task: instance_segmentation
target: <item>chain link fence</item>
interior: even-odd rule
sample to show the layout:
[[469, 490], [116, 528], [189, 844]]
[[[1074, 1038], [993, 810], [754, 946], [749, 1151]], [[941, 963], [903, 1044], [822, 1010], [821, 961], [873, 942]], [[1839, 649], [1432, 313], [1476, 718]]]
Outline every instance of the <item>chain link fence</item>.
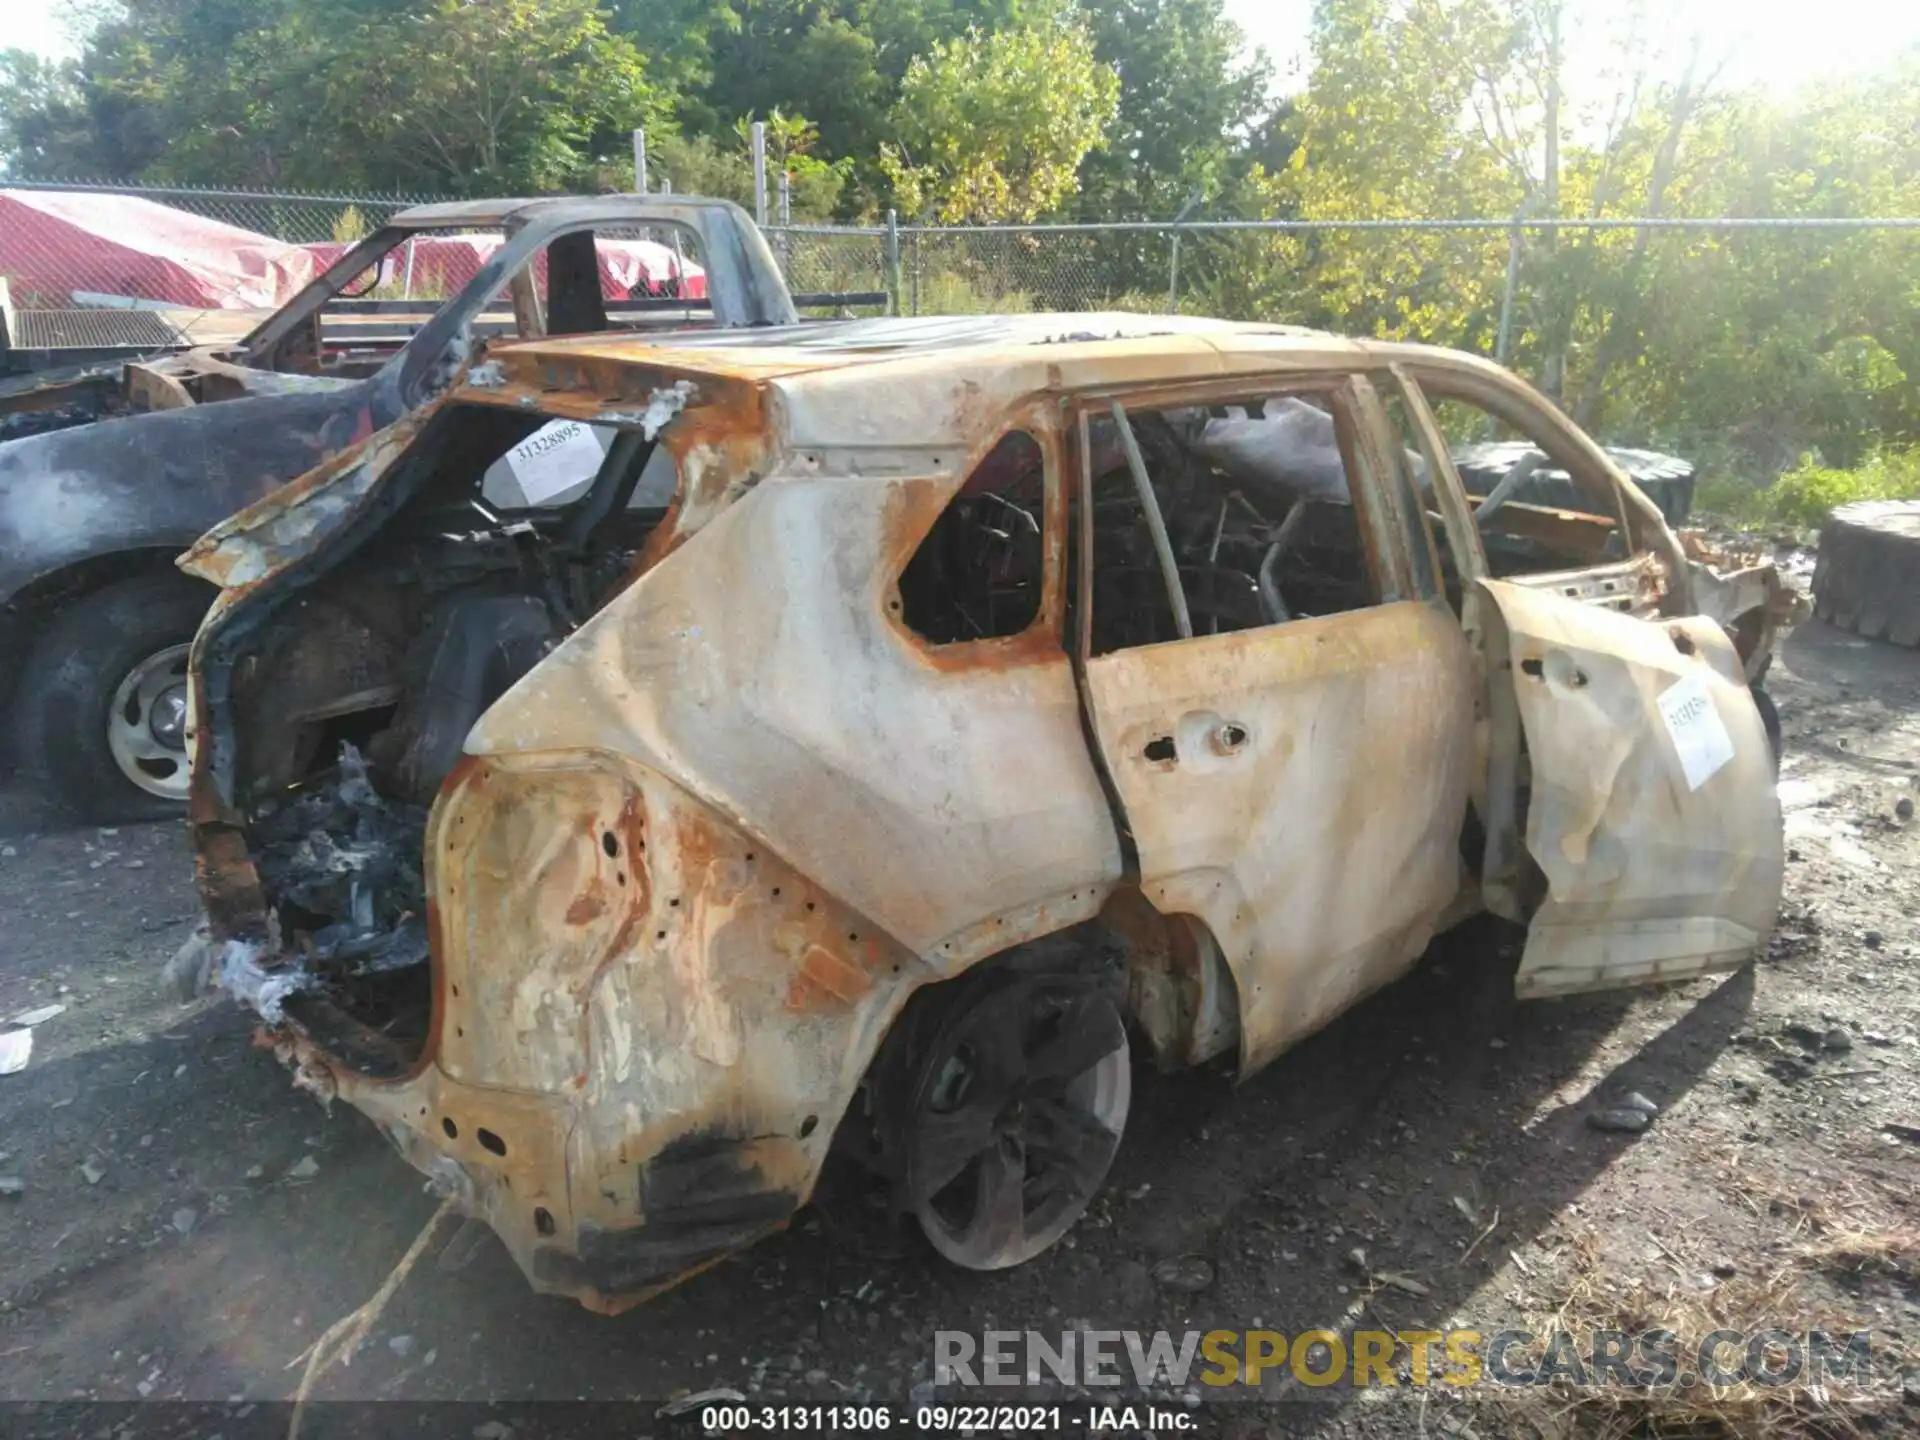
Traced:
[[[1151, 223], [954, 227], [771, 225], [766, 234], [793, 291], [813, 297], [883, 294], [892, 312], [907, 315], [1044, 311], [1175, 311], [1423, 341], [1502, 358], [1580, 412], [1580, 396], [1604, 393], [1608, 428], [1642, 443], [1732, 446], [1764, 467], [1786, 465], [1806, 449], [1832, 457], [1920, 430], [1920, 311], [1913, 306], [1913, 276], [1920, 273], [1920, 218], [1543, 220], [1519, 219]], [[128, 205], [119, 231], [150, 252], [165, 252], [169, 217], [204, 216], [266, 241], [318, 247], [357, 238], [426, 196], [273, 194], [233, 190], [0, 182], [0, 205], [106, 196]], [[0, 212], [0, 275], [11, 282], [14, 306], [111, 304], [95, 292], [144, 295], [134, 278], [100, 268], [98, 245], [23, 256], [20, 230]], [[238, 283], [204, 304], [260, 307], [258, 292]], [[809, 308], [817, 316], [855, 310], [832, 304]]]

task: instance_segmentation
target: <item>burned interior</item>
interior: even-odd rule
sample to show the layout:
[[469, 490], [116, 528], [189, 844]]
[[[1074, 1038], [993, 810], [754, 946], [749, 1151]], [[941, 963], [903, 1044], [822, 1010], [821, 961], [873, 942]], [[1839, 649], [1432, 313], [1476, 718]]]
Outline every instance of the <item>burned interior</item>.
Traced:
[[430, 422], [394, 477], [396, 508], [346, 561], [310, 585], [293, 585], [220, 636], [207, 668], [209, 694], [229, 704], [228, 782], [271, 913], [270, 982], [288, 1012], [366, 1074], [397, 1074], [418, 1055], [429, 1025], [428, 931], [421, 845], [428, 809], [479, 715], [620, 587], [673, 497], [674, 464], [645, 427], [592, 426], [489, 405], [444, 409]]
[[[1134, 447], [1163, 521], [1190, 634], [1217, 634], [1362, 608], [1381, 600], [1380, 580], [1370, 569], [1351, 478], [1363, 462], [1343, 395], [1327, 389], [1227, 397], [1202, 406], [1125, 409]], [[1039, 617], [1044, 567], [1043, 448], [1025, 431], [1011, 431], [989, 450], [915, 552], [899, 580], [903, 624], [927, 641], [941, 645], [1019, 635]], [[1116, 418], [1101, 413], [1088, 424], [1094, 545], [1091, 654], [1177, 640], [1183, 633], [1138, 481]], [[1555, 572], [1623, 554], [1618, 519], [1518, 502], [1512, 498], [1536, 465], [1526, 465], [1495, 495], [1472, 497], [1491, 573], [1503, 577]], [[1413, 550], [1434, 568], [1453, 609], [1461, 603], [1457, 566], [1434, 537], [1444, 532], [1423, 458], [1409, 447], [1385, 479], [1427, 515]]]

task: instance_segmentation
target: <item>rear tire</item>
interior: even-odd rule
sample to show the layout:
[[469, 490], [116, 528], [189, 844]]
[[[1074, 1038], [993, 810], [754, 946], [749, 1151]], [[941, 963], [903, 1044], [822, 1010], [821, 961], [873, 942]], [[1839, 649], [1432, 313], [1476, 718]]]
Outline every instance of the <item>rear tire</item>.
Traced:
[[184, 816], [188, 765], [184, 742], [185, 657], [213, 594], [208, 587], [170, 570], [126, 579], [65, 605], [32, 648], [15, 696], [16, 741], [22, 773], [43, 785], [55, 802], [81, 819], [96, 821]]
[[1079, 1220], [1107, 1174], [1123, 1132], [1130, 1102], [1131, 1077], [1124, 1023], [1110, 995], [1084, 976], [991, 972], [964, 979], [943, 996], [937, 1023], [916, 1050], [906, 1130], [905, 1198], [932, 1246], [951, 1262], [972, 1270], [995, 1270], [1023, 1263], [1049, 1248]]

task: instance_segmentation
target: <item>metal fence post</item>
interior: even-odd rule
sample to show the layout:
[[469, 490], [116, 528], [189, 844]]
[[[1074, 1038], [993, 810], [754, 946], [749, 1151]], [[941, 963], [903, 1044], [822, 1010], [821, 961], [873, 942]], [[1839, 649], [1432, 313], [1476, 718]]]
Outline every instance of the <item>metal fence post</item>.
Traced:
[[1203, 198], [1202, 191], [1195, 189], [1190, 194], [1186, 202], [1174, 218], [1172, 230], [1168, 308], [1170, 313], [1179, 313], [1179, 272], [1182, 226]]
[[768, 224], [768, 201], [766, 167], [766, 128], [764, 122], [756, 121], [751, 125], [750, 138], [751, 162], [753, 173], [756, 223], [763, 228]]
[[645, 132], [643, 128], [636, 128], [632, 133], [632, 139], [636, 178], [636, 192], [643, 195], [649, 193], [648, 168]]
[[911, 315], [918, 316], [920, 312], [921, 255], [920, 230], [916, 229], [910, 233], [912, 242], [911, 285]]
[[1523, 239], [1522, 222], [1525, 212], [1524, 208], [1515, 213], [1509, 235], [1509, 247], [1501, 308], [1499, 317], [1494, 358], [1498, 364], [1506, 365], [1511, 345], [1511, 334], [1517, 282]]
[[890, 312], [896, 316], [902, 313], [902, 283], [900, 245], [897, 211], [889, 208], [886, 217], [885, 255], [886, 286], [890, 297]]

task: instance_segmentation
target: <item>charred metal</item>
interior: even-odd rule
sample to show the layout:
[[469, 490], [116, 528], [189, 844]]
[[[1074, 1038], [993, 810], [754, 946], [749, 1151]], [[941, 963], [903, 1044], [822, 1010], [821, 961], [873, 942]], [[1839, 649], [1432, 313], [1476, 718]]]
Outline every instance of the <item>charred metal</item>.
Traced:
[[[996, 318], [504, 347], [449, 397], [210, 532], [184, 564], [224, 588], [194, 649], [192, 813], [213, 973], [254, 1007], [301, 1085], [360, 1107], [433, 1182], [494, 1226], [536, 1286], [619, 1310], [778, 1228], [811, 1195], [830, 1150], [872, 1168], [945, 1256], [980, 1269], [1022, 1262], [1058, 1239], [1086, 1207], [1116, 1149], [1132, 1086], [1127, 1021], [1165, 1067], [1233, 1056], [1247, 1075], [1409, 966], [1436, 930], [1486, 906], [1531, 925], [1517, 984], [1529, 995], [1673, 978], [1737, 965], [1772, 924], [1782, 859], [1767, 740], [1747, 687], [1788, 605], [1771, 570], [1694, 568], [1658, 510], [1553, 409], [1491, 364], [1445, 352], [1172, 317]], [[1521, 418], [1593, 506], [1573, 511], [1465, 491], [1426, 403], [1431, 393]], [[514, 455], [525, 492], [509, 505], [487, 495]], [[586, 456], [578, 473], [544, 468], [556, 453]]]

